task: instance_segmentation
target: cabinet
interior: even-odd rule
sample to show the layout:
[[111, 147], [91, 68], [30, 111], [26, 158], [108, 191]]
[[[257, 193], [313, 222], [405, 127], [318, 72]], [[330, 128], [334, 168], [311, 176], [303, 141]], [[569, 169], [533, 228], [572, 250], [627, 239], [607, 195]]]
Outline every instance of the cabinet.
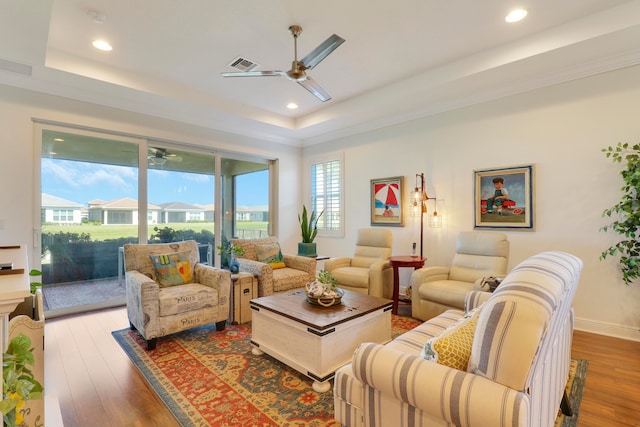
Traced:
[[[44, 317], [42, 295], [41, 289], [38, 289], [36, 293], [33, 297], [35, 304], [34, 316], [18, 315], [12, 318], [9, 322], [8, 339], [9, 341], [21, 333], [30, 338], [32, 344], [34, 360], [34, 365], [30, 368], [36, 380], [45, 387], [44, 366]], [[24, 422], [24, 426], [43, 426], [45, 415], [45, 399], [28, 400], [23, 408]]]
[[236, 274], [231, 274], [232, 285], [231, 289], [230, 302], [229, 323], [234, 324], [239, 324], [249, 322], [252, 318], [252, 314], [249, 302], [252, 299], [258, 297], [258, 282], [254, 275], [249, 273], [240, 272]]
[[[41, 289], [33, 297], [30, 292], [30, 284], [27, 249], [27, 245], [18, 245], [14, 246], [0, 246], [0, 263], [9, 263], [13, 265], [13, 271], [19, 274], [0, 274], [0, 313], [2, 325], [0, 329], [0, 342], [2, 346], [2, 354], [6, 349], [9, 341], [14, 337], [22, 333], [31, 339], [35, 364], [30, 368], [36, 380], [44, 386], [44, 319]], [[22, 410], [24, 415], [24, 425], [31, 426], [44, 425], [44, 400], [31, 400], [26, 402], [25, 406]], [[9, 314], [15, 310], [17, 306], [27, 298], [32, 300], [32, 296], [35, 301], [36, 312], [34, 316], [18, 315], [9, 320]]]

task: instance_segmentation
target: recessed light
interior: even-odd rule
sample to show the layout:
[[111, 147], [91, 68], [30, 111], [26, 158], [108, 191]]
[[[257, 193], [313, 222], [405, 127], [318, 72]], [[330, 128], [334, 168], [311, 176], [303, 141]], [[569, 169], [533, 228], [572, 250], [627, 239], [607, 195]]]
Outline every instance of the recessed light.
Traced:
[[521, 20], [527, 16], [527, 11], [524, 9], [517, 9], [512, 11], [505, 17], [505, 21], [511, 23], [517, 22]]
[[106, 51], [110, 51], [112, 50], [112, 46], [106, 41], [102, 40], [96, 40], [92, 43], [94, 47], [100, 50]]
[[287, 108], [290, 109], [296, 109], [298, 108], [298, 104], [294, 103], [295, 102], [291, 102], [287, 104]]
[[61, 138], [54, 138], [54, 141], [58, 142], [62, 142], [65, 140]]

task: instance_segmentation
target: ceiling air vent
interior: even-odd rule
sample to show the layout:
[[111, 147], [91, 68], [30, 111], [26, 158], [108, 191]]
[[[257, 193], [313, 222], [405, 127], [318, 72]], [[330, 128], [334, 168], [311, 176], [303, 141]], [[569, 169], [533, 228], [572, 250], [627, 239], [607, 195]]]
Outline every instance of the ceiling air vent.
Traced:
[[260, 66], [256, 63], [248, 59], [241, 57], [237, 57], [227, 65], [239, 71], [245, 72], [250, 71]]
[[7, 60], [0, 58], [0, 70], [2, 70], [30, 76], [32, 75], [32, 67], [29, 65], [19, 63]]

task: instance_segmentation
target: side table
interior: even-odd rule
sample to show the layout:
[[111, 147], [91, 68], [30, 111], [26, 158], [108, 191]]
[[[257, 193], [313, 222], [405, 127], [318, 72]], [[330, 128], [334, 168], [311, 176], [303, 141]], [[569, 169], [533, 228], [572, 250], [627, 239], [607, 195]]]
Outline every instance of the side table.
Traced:
[[423, 267], [427, 258], [419, 256], [391, 256], [389, 261], [393, 269], [394, 280], [393, 297], [393, 304], [392, 313], [397, 315], [398, 310], [399, 290], [399, 268], [412, 267], [415, 269]]
[[254, 276], [249, 273], [242, 272], [235, 274], [231, 274], [231, 279], [232, 283], [230, 295], [229, 314], [228, 320], [230, 324], [237, 324], [249, 322], [252, 318], [252, 314], [249, 302], [252, 299], [258, 297], [258, 282]]

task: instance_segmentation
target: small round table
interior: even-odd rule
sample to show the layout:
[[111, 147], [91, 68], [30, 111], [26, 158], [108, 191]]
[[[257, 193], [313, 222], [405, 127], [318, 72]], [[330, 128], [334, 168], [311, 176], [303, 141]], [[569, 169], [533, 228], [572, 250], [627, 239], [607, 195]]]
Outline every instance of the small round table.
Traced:
[[393, 304], [392, 313], [396, 315], [398, 310], [399, 290], [399, 274], [398, 269], [405, 267], [422, 268], [427, 258], [419, 256], [391, 256], [389, 261], [393, 269], [394, 280], [393, 297]]

